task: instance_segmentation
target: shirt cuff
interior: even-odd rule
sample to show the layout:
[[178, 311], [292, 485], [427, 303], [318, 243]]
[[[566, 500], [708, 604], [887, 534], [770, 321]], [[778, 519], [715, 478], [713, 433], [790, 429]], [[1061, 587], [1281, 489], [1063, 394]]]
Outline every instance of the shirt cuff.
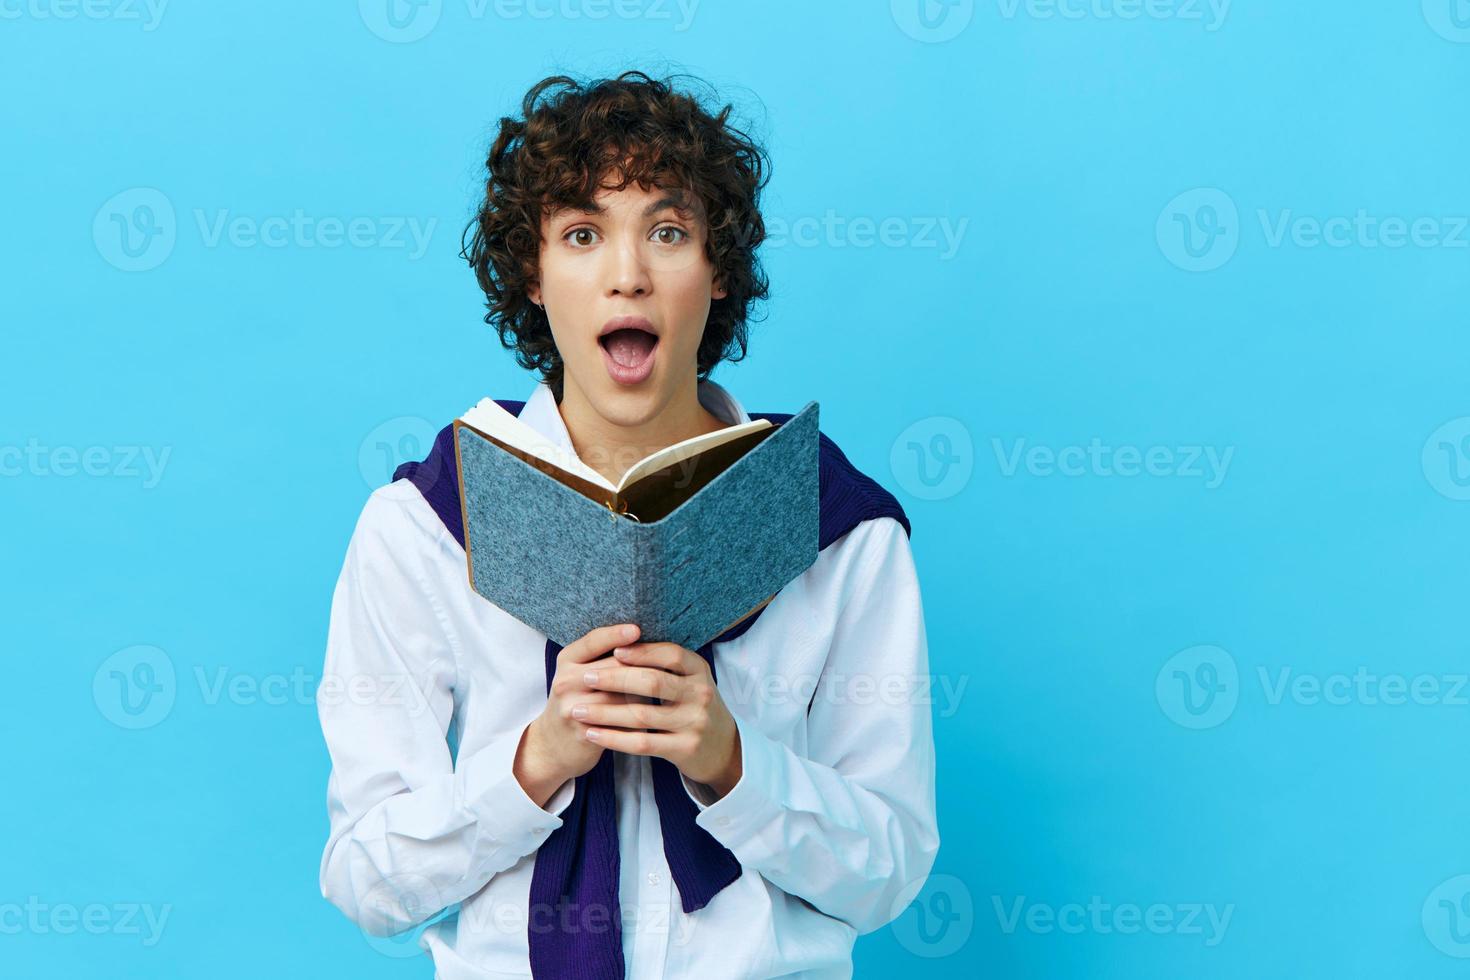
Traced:
[[570, 804], [575, 792], [575, 780], [567, 780], [553, 794], [542, 808], [531, 799], [513, 773], [513, 762], [526, 726], [521, 726], [478, 750], [462, 761], [456, 772], [458, 799], [476, 822], [475, 858], [507, 867], [520, 857], [534, 852], [563, 821], [559, 815]]
[[[783, 850], [779, 823], [783, 808], [780, 788], [787, 784], [789, 749], [765, 734], [755, 724], [734, 715], [741, 742], [742, 776], [726, 795], [707, 805], [697, 796], [686, 778], [685, 788], [700, 807], [694, 821], [735, 855], [744, 864], [758, 864]], [[709, 789], [696, 782], [693, 786], [702, 791]]]
[[706, 784], [695, 782], [681, 772], [681, 780], [687, 793], [701, 811], [716, 802], [714, 790]]

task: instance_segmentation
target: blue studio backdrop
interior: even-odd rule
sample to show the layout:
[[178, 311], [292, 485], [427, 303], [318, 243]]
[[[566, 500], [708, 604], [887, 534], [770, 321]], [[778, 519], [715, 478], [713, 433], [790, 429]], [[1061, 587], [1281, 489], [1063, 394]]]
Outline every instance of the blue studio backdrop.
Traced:
[[494, 124], [542, 76], [687, 71], [712, 83], [772, 153], [764, 260], [774, 288], [746, 360], [714, 373], [751, 411], [790, 411], [818, 399], [824, 429], [908, 511], [927, 617], [942, 848], [927, 887], [893, 923], [857, 941], [858, 977], [1453, 977], [1470, 967], [1470, 784], [1465, 777], [1470, 661], [1470, 323], [1470, 6], [1463, 0], [1344, 4], [1318, 0], [905, 0], [801, 4], [715, 0], [469, 0], [204, 3], [169, 0], [0, 0], [0, 276], [0, 500], [6, 681], [0, 688], [6, 790], [0, 794], [0, 974], [9, 977], [428, 977], [412, 943], [368, 938], [318, 894], [328, 763], [314, 712], [331, 591], [366, 494], [479, 397], [526, 398], [535, 382], [498, 345], [459, 247]]

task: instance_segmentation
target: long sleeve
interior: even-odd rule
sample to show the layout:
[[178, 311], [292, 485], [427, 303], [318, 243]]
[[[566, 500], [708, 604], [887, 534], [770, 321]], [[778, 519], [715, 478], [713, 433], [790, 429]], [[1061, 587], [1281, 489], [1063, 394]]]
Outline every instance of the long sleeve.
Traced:
[[515, 779], [511, 766], [524, 728], [540, 709], [530, 710], [503, 736], [454, 762], [446, 736], [453, 716], [457, 641], [426, 574], [425, 552], [443, 530], [421, 523], [405, 494], [418, 491], [402, 481], [376, 491], [367, 502], [355, 528], [333, 596], [323, 677], [315, 698], [332, 765], [328, 786], [329, 835], [320, 866], [321, 893], [370, 935], [389, 935], [409, 929], [480, 890], [494, 876], [536, 849], [562, 823], [558, 815], [571, 800], [575, 783], [569, 780], [540, 808]]
[[927, 646], [918, 582], [907, 536], [896, 519], [885, 517], [862, 522], [854, 531], [860, 551], [839, 591], [840, 605], [828, 655], [809, 711], [807, 758], [769, 736], [731, 706], [741, 740], [742, 777], [724, 797], [712, 802], [710, 788], [684, 778], [684, 787], [700, 809], [696, 822], [774, 885], [866, 934], [894, 919], [923, 886], [939, 847], [934, 790], [935, 759], [928, 683]]

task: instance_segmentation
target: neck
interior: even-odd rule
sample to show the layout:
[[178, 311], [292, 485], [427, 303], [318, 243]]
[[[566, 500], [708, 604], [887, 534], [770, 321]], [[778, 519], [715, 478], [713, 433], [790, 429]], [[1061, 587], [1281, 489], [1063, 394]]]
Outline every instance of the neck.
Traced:
[[577, 456], [615, 486], [630, 467], [652, 453], [689, 438], [726, 428], [731, 424], [705, 409], [698, 399], [697, 382], [682, 385], [664, 404], [655, 404], [651, 411], [638, 406], [630, 418], [608, 417], [567, 379], [564, 383], [563, 397], [558, 407]]

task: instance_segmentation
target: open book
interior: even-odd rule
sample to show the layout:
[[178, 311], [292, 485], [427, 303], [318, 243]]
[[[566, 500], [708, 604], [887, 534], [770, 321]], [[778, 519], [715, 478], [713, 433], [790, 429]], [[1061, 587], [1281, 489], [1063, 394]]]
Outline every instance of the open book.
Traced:
[[629, 467], [616, 487], [575, 455], [502, 408], [494, 399], [486, 398], [459, 418], [459, 423], [592, 500], [605, 504], [611, 511], [645, 523], [660, 519], [765, 437], [774, 426], [768, 419], [757, 419], [690, 438], [650, 454]]
[[639, 459], [615, 486], [571, 452], [525, 424], [491, 399], [484, 399], [454, 422], [469, 579], [475, 591], [564, 646], [597, 627], [622, 622], [638, 623], [643, 641], [665, 640], [695, 649], [753, 613], [816, 560], [818, 546], [818, 405], [810, 401], [799, 413], [777, 424], [764, 417], [685, 440]]

